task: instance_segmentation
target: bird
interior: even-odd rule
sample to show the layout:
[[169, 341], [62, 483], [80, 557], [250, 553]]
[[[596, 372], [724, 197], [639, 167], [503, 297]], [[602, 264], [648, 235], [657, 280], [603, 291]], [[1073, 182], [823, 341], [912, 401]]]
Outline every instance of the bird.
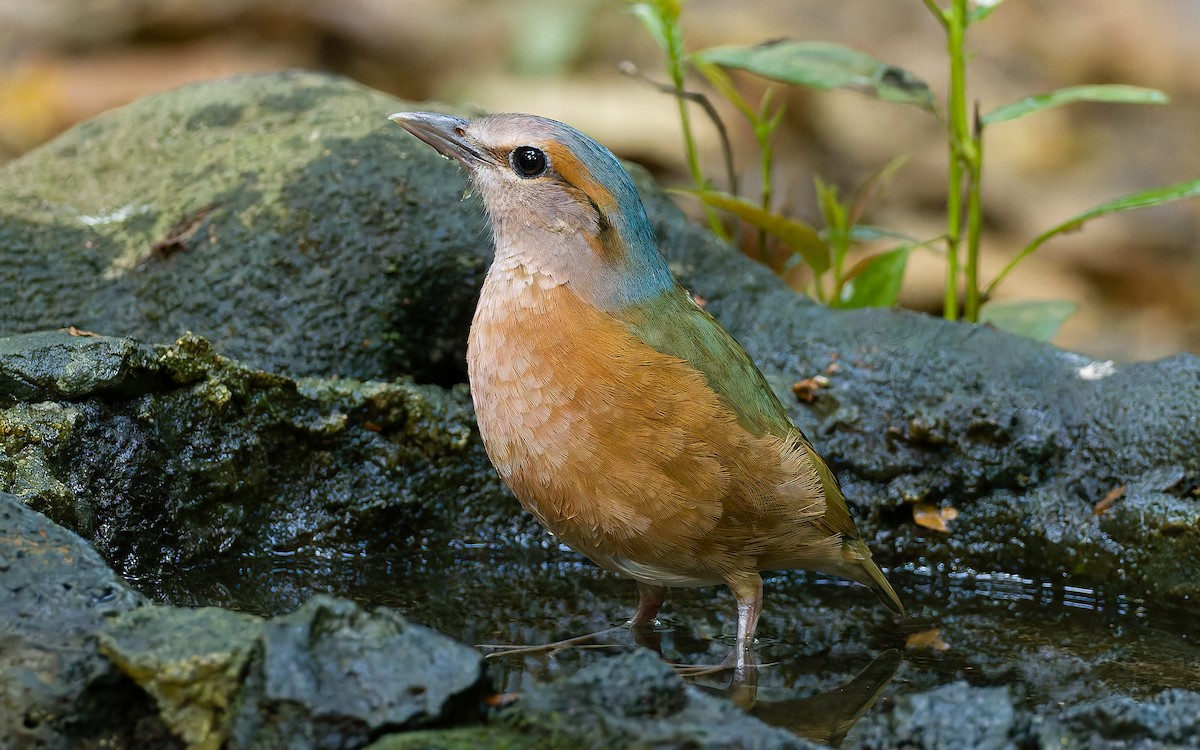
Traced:
[[763, 604], [763, 571], [791, 569], [819, 571], [868, 585], [891, 610], [903, 615], [903, 605], [856, 529], [837, 477], [797, 426], [742, 346], [679, 284], [659, 250], [653, 229], [632, 178], [612, 152], [570, 125], [530, 114], [491, 114], [468, 119], [432, 112], [399, 112], [388, 118], [444, 156], [461, 164], [482, 201], [494, 238], [494, 256], [481, 290], [468, 337], [468, 378], [482, 443], [499, 476], [529, 513], [559, 540], [606, 569], [635, 579], [639, 597], [630, 626], [653, 626], [670, 588], [726, 584], [736, 599], [738, 664], [751, 649]]

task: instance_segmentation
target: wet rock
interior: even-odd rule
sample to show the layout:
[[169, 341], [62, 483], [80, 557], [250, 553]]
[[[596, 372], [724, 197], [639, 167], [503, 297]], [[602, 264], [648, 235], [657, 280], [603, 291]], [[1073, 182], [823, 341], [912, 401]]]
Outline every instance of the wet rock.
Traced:
[[1070, 745], [1063, 737], [1073, 737], [1081, 746], [1115, 750], [1119, 748], [1200, 747], [1200, 692], [1171, 688], [1149, 700], [1139, 701], [1127, 696], [1115, 695], [1066, 709], [1058, 721], [1048, 722], [1040, 735], [1043, 747]]
[[189, 748], [304, 747], [354, 748], [385, 732], [479, 719], [480, 694], [487, 686], [479, 653], [385, 609], [367, 610], [349, 601], [317, 596], [293, 613], [271, 620], [217, 608], [192, 609], [151, 605], [113, 573], [87, 542], [6, 493], [0, 493], [0, 737], [4, 748]]
[[101, 652], [155, 699], [162, 721], [191, 748], [262, 748], [266, 747], [355, 748], [384, 733], [441, 723], [468, 722], [478, 718], [481, 692], [487, 686], [479, 653], [385, 609], [367, 610], [352, 602], [319, 596], [288, 615], [269, 620], [215, 608], [189, 609], [157, 606], [130, 613], [107, 626], [100, 637]]
[[889, 712], [867, 717], [851, 734], [853, 745], [864, 749], [897, 747], [977, 750], [981, 748], [1043, 747], [1133, 748], [1200, 747], [1200, 694], [1190, 690], [1171, 689], [1143, 701], [1126, 695], [1110, 695], [1062, 708], [1050, 705], [1032, 713], [1021, 705], [1022, 701], [1008, 687], [978, 687], [961, 681], [899, 697]]
[[[89, 538], [125, 574], [171, 586], [171, 572], [185, 566], [195, 572], [218, 560], [269, 559], [283, 553], [321, 569], [333, 556], [352, 551], [414, 549], [413, 558], [428, 534], [462, 532], [463, 510], [483, 492], [494, 498], [499, 488], [474, 434], [467, 392], [407, 384], [289, 378], [253, 369], [215, 354], [206, 340], [188, 334], [169, 346], [150, 346], [125, 339], [45, 333], [0, 339], [0, 487], [20, 494], [29, 504]], [[245, 598], [250, 608], [270, 613], [296, 605], [306, 593], [270, 590]], [[204, 594], [181, 579], [175, 602], [204, 601]], [[247, 583], [268, 586], [279, 583], [253, 577]]]
[[71, 399], [102, 393], [119, 385], [136, 386], [128, 377], [128, 371], [137, 353], [137, 346], [133, 340], [47, 333], [0, 339], [0, 392], [14, 399], [26, 401], [54, 398]]
[[946, 750], [1003, 750], [1016, 746], [1026, 731], [1008, 687], [973, 687], [964, 682], [955, 682], [924, 692], [903, 696], [897, 700], [895, 708], [888, 714], [864, 720], [865, 727], [859, 737], [859, 745], [863, 750], [901, 747]]
[[387, 609], [367, 610], [352, 602], [317, 596], [287, 616], [276, 618], [265, 625], [261, 658], [253, 666], [233, 725], [232, 748], [294, 746], [295, 742], [307, 747], [357, 747], [382, 733], [437, 724], [469, 722], [478, 718], [485, 681], [482, 656], [475, 650], [409, 621]]
[[135, 613], [147, 603], [126, 585], [82, 538], [56, 525], [9, 494], [0, 491], [0, 737], [5, 748], [171, 748], [177, 746], [154, 711], [153, 703], [96, 650], [97, 633], [118, 615]]
[[263, 631], [262, 621], [254, 616], [217, 608], [186, 609], [171, 607], [147, 607], [126, 614], [108, 625], [99, 636], [100, 652], [153, 698], [164, 723], [193, 750], [220, 750], [228, 733], [228, 718], [234, 699], [239, 695], [244, 672]]
[[395, 99], [342, 79], [296, 72], [181, 88], [166, 98], [149, 98], [85, 123], [3, 168], [4, 197], [0, 201], [0, 270], [0, 336], [68, 326], [155, 343], [170, 343], [188, 330], [200, 331], [223, 353], [260, 369], [284, 374], [381, 378], [404, 374], [448, 384], [461, 380], [465, 330], [490, 248], [474, 204], [461, 202], [461, 187], [430, 154], [408, 145], [385, 118], [399, 106]]
[[531, 690], [501, 721], [520, 728], [534, 743], [539, 739], [553, 740], [565, 747], [588, 748], [759, 748], [807, 748], [820, 746], [750, 717], [728, 700], [713, 698], [686, 684], [660, 657], [647, 650], [640, 649], [596, 663], [569, 677]]

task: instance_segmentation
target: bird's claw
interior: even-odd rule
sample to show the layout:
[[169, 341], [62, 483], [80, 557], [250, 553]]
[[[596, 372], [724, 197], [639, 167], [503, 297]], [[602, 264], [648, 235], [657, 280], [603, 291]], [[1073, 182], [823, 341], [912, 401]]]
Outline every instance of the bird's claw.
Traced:
[[[483, 649], [499, 649], [484, 655], [486, 659], [507, 657], [517, 655], [528, 655], [544, 653], [553, 654], [566, 649], [583, 645], [589, 640], [593, 640], [618, 630], [618, 628], [608, 628], [603, 630], [546, 644], [520, 646], [512, 644], [476, 644], [476, 648]], [[605, 644], [598, 644], [599, 648]]]

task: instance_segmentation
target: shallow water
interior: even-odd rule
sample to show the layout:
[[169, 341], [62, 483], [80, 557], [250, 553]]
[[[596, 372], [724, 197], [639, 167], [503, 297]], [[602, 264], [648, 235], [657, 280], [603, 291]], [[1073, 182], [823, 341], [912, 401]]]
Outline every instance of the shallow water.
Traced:
[[[895, 618], [867, 589], [830, 578], [792, 571], [765, 577], [765, 610], [758, 629], [756, 715], [814, 739], [837, 742], [861, 714], [898, 696], [961, 679], [978, 686], [1006, 685], [1029, 710], [1048, 713], [1114, 692], [1144, 698], [1170, 687], [1200, 689], [1200, 646], [1195, 625], [1200, 608], [1161, 606], [1120, 594], [1074, 587], [1065, 581], [1038, 581], [1011, 575], [964, 573], [914, 566], [888, 573], [909, 613]], [[267, 615], [289, 610], [318, 590], [400, 610], [410, 619], [470, 644], [544, 644], [612, 628], [631, 614], [637, 597], [632, 582], [606, 573], [569, 551], [545, 545], [508, 551], [482, 547], [427, 551], [420, 561], [383, 555], [319, 558], [300, 553], [224, 562], [141, 584], [174, 604], [226, 606]], [[676, 664], [718, 664], [731, 649], [736, 620], [733, 597], [722, 587], [673, 590], [654, 635], [664, 659]], [[557, 651], [490, 659], [492, 677], [499, 692], [516, 693], [635, 645], [631, 632], [621, 628], [594, 642]], [[696, 683], [713, 692], [730, 691], [728, 674], [699, 677]], [[733, 698], [747, 704], [746, 685], [734, 686]]]

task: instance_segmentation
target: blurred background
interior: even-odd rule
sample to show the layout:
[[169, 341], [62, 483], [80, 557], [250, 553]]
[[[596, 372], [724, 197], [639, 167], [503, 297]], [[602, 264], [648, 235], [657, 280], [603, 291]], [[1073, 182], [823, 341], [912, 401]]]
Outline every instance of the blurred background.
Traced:
[[[625, 60], [654, 80], [665, 80], [662, 55], [623, 0], [0, 0], [0, 163], [17, 157], [74, 124], [151, 92], [240, 73], [299, 68], [329, 71], [414, 101], [433, 100], [471, 109], [533, 112], [569, 122], [652, 171], [664, 186], [688, 184], [675, 103], [646, 83], [619, 72]], [[1143, 189], [1200, 178], [1200, 1], [1184, 0], [1097, 3], [1090, 0], [1009, 0], [971, 33], [970, 89], [985, 110], [1036, 93], [1084, 83], [1125, 83], [1162, 89], [1173, 101], [1166, 107], [1084, 104], [1052, 110], [989, 129], [985, 155], [983, 278], [988, 279], [1038, 232], [1098, 203]], [[1003, 284], [997, 298], [1071, 300], [1079, 307], [1054, 341], [1067, 348], [1118, 361], [1152, 359], [1183, 351], [1200, 352], [1200, 202], [1196, 200], [1099, 219], [1078, 232], [1049, 242]], [[900, 153], [909, 158], [871, 207], [866, 221], [924, 238], [944, 231], [946, 153], [941, 123], [915, 108], [883, 103], [849, 92], [788, 91], [786, 123], [778, 134], [777, 211], [818, 222], [812, 176], [817, 175], [849, 192]], [[941, 102], [947, 76], [943, 33], [921, 1], [836, 0], [690, 0], [682, 20], [687, 49], [789, 38], [833, 41], [859, 48], [926, 79]], [[922, 251], [912, 256], [901, 304], [936, 313], [941, 303], [942, 259]], [[753, 138], [741, 117], [728, 106], [720, 108], [734, 141], [740, 181], [750, 187], [759, 180]], [[694, 119], [708, 175], [721, 184], [719, 139], [701, 115]], [[755, 99], [763, 84], [747, 76], [736, 80]], [[680, 198], [681, 207], [694, 214], [693, 202]]]

